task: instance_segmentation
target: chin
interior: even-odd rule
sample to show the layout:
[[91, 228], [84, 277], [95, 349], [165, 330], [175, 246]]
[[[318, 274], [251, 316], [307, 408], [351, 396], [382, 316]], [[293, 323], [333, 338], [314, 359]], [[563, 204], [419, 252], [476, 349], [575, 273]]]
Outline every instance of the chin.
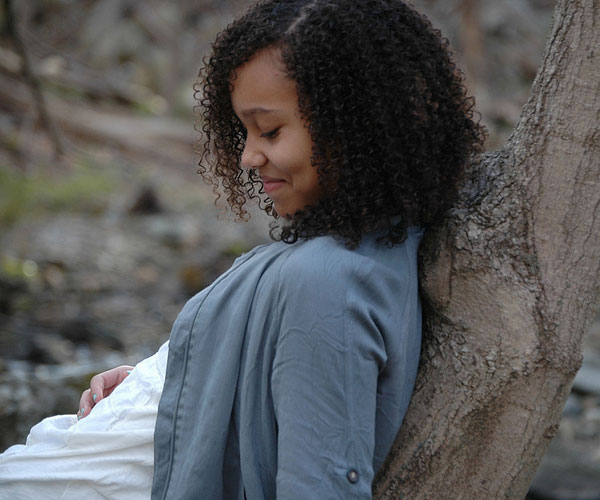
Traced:
[[282, 209], [278, 209], [275, 205], [274, 207], [274, 211], [277, 217], [280, 217], [289, 220], [291, 219], [296, 210], [294, 210], [291, 215], [289, 211], [289, 210]]

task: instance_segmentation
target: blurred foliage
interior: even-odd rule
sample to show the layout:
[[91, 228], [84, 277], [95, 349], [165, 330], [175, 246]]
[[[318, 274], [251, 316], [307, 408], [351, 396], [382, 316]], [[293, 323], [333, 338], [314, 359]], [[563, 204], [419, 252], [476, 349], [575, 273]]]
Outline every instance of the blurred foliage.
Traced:
[[239, 240], [239, 241], [236, 240], [227, 245], [224, 249], [223, 247], [221, 254], [226, 257], [230, 257], [234, 258], [238, 256], [251, 250], [251, 248], [247, 242]]
[[58, 175], [48, 170], [38, 169], [34, 172], [26, 172], [10, 167], [0, 165], [0, 226], [6, 226], [11, 225], [26, 214], [33, 216], [48, 212], [69, 211], [92, 214], [102, 213], [107, 207], [108, 194], [114, 190], [117, 181], [111, 175], [101, 168], [92, 160], [82, 160], [69, 171]]
[[8, 278], [27, 280], [34, 279], [38, 274], [38, 266], [33, 260], [27, 259], [21, 259], [7, 255], [0, 255], [0, 275], [4, 276]]

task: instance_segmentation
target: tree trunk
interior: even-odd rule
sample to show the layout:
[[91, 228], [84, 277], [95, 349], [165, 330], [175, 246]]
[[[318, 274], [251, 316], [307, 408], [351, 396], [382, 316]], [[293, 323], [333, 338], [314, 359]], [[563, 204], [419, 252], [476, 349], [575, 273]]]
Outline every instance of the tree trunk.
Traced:
[[544, 59], [517, 127], [503, 150], [483, 155], [467, 176], [459, 203], [445, 222], [424, 241], [421, 254], [425, 329], [421, 365], [411, 405], [398, 438], [374, 486], [375, 499], [524, 499], [536, 469], [558, 427], [562, 410], [582, 358], [582, 340], [600, 303], [600, 0], [559, 0]]

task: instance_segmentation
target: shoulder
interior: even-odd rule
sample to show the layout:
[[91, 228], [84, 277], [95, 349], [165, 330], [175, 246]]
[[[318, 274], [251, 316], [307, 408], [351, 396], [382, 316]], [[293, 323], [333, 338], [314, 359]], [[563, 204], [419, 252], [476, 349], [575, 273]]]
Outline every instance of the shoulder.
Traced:
[[277, 271], [277, 279], [282, 287], [295, 284], [294, 289], [301, 285], [308, 285], [312, 287], [322, 286], [328, 288], [335, 287], [342, 282], [355, 279], [362, 274], [368, 273], [369, 269], [368, 260], [356, 252], [347, 248], [342, 242], [330, 237], [324, 236], [298, 242], [290, 246], [288, 250], [278, 262]]
[[364, 238], [357, 249], [348, 249], [343, 242], [331, 237], [322, 237], [301, 241], [288, 247], [278, 260], [275, 279], [279, 289], [292, 295], [315, 293], [322, 296], [324, 293], [335, 294], [340, 297], [356, 294], [365, 297], [378, 297], [381, 293], [398, 292], [407, 285], [411, 288], [416, 287], [417, 273], [417, 251], [422, 232], [416, 229], [410, 231], [404, 243], [390, 247], [377, 241], [376, 236], [371, 235]]
[[409, 228], [406, 240], [402, 243], [391, 247], [378, 241], [377, 235], [368, 235], [364, 237], [360, 245], [354, 249], [350, 249], [341, 241], [332, 237], [324, 236], [298, 242], [288, 247], [287, 251], [283, 252], [279, 261], [278, 271], [282, 278], [310, 279], [319, 282], [335, 277], [353, 276], [358, 277], [374, 273], [395, 276], [416, 270], [418, 249], [423, 231], [417, 228]]

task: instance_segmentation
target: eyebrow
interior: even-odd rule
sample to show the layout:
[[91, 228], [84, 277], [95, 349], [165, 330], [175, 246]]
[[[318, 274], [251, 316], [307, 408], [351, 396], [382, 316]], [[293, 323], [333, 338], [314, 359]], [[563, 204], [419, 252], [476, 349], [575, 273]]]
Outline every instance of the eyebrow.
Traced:
[[257, 114], [267, 114], [274, 113], [278, 111], [277, 109], [271, 109], [260, 107], [255, 107], [243, 111], [241, 112], [242, 116], [246, 117], [250, 117], [253, 116]]

